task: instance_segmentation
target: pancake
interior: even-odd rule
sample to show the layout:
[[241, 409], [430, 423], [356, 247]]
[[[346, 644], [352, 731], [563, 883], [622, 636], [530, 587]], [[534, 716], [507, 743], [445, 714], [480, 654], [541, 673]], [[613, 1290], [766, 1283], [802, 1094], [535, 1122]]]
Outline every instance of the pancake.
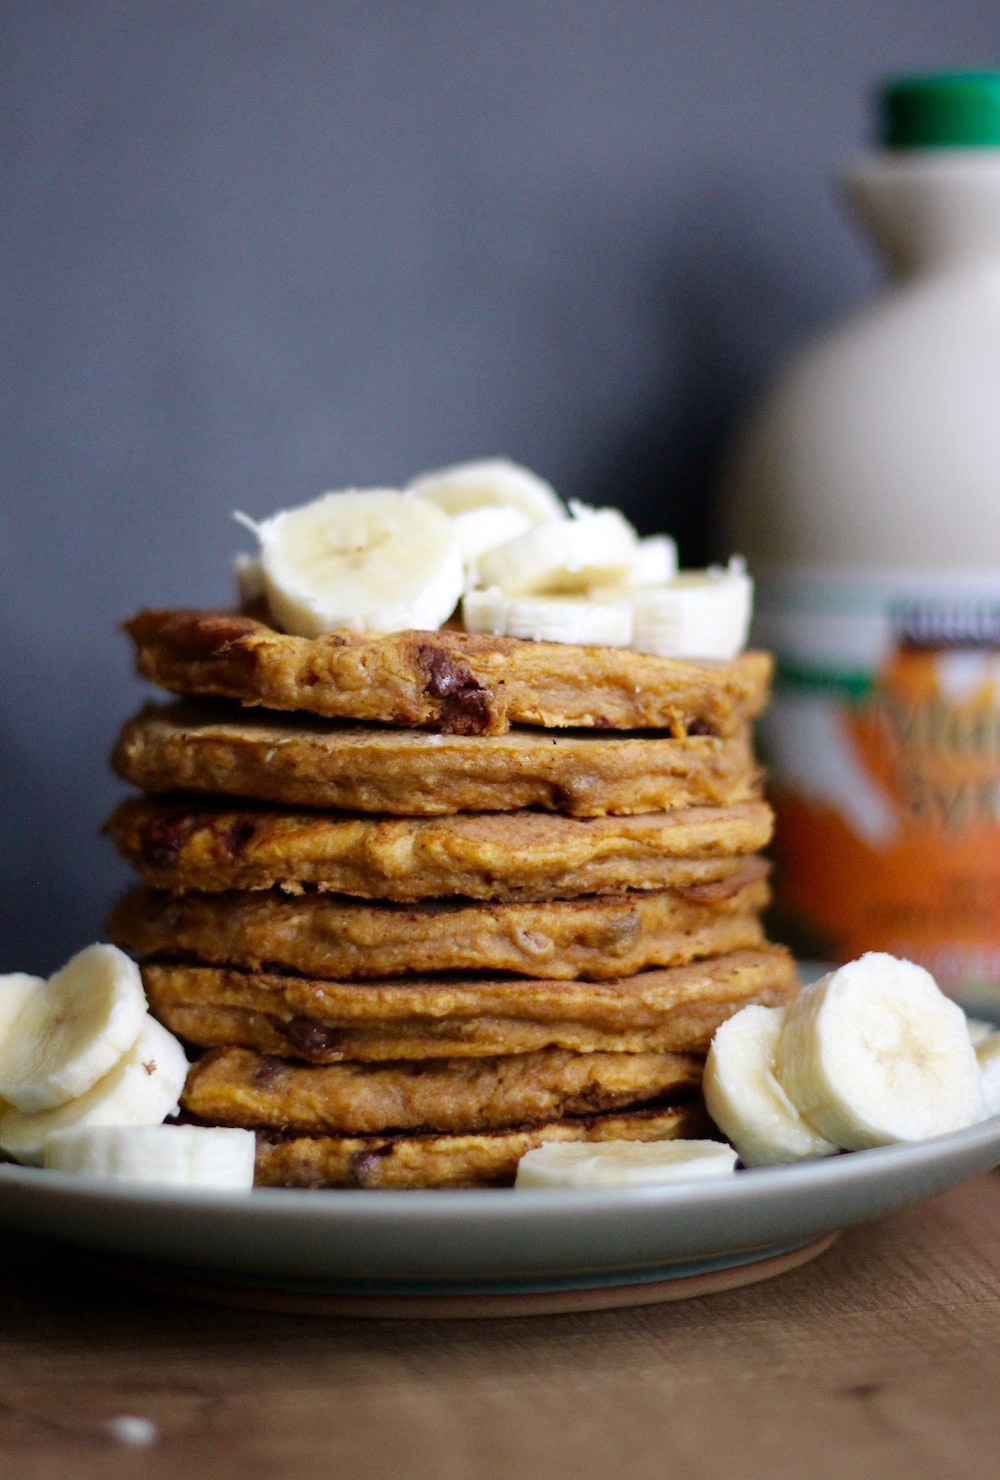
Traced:
[[532, 806], [581, 818], [695, 806], [725, 806], [750, 800], [759, 791], [759, 774], [746, 733], [725, 740], [704, 735], [675, 739], [659, 735], [606, 737], [594, 732], [549, 733], [536, 729], [517, 729], [500, 736], [448, 736], [395, 728], [360, 727], [301, 714], [253, 713], [227, 703], [194, 700], [147, 706], [124, 726], [111, 760], [120, 777], [146, 791], [185, 791], [229, 794], [289, 805], [405, 815], [442, 815], [460, 811], [509, 811]]
[[506, 979], [413, 979], [357, 984], [181, 964], [147, 963], [142, 976], [151, 1011], [169, 1030], [198, 1047], [239, 1046], [276, 1056], [323, 1063], [522, 1054], [553, 1046], [580, 1052], [668, 1052], [706, 1054], [716, 1027], [747, 1004], [785, 1005], [797, 992], [793, 961], [780, 947], [765, 947], [679, 967], [652, 970], [606, 983]]
[[389, 1137], [257, 1136], [255, 1185], [305, 1188], [346, 1187], [391, 1190], [509, 1186], [513, 1183], [520, 1157], [532, 1148], [551, 1141], [659, 1140], [703, 1137], [713, 1132], [699, 1101], [647, 1110], [614, 1112], [606, 1115], [570, 1118], [476, 1135], [408, 1135]]
[[620, 818], [576, 819], [531, 812], [463, 814], [442, 818], [371, 818], [298, 811], [141, 798], [127, 801], [118, 808], [105, 827], [125, 859], [151, 884], [174, 891], [262, 890], [278, 886], [297, 893], [306, 885], [363, 898], [408, 902], [452, 896], [501, 901], [562, 899], [587, 894], [659, 889], [704, 880], [689, 865], [710, 863], [713, 858], [739, 858], [730, 873], [747, 868], [742, 856], [756, 851], [771, 839], [772, 815], [766, 803], [758, 800], [727, 808], [697, 808]]
[[191, 1067], [180, 1102], [185, 1111], [211, 1123], [314, 1133], [378, 1133], [394, 1130], [434, 1130], [452, 1133], [469, 1133], [609, 1110], [650, 1101], [694, 1096], [701, 1082], [703, 1059], [694, 1055], [605, 1053], [577, 1054], [554, 1048], [524, 1055], [470, 1059], [440, 1059], [369, 1065], [352, 1062], [329, 1066], [302, 1066], [240, 1048], [215, 1049]]
[[319, 892], [290, 897], [277, 892], [172, 895], [145, 888], [134, 890], [115, 905], [107, 923], [112, 941], [141, 956], [165, 955], [254, 970], [268, 968], [335, 980], [445, 971], [510, 971], [538, 978], [609, 978], [760, 945], [763, 938], [757, 913], [769, 897], [764, 879], [743, 882], [738, 877], [729, 883], [696, 888], [538, 903], [477, 903], [438, 901], [410, 906], [355, 901]]
[[374, 635], [343, 631], [311, 639], [285, 634], [250, 616], [218, 612], [146, 610], [125, 624], [136, 646], [139, 673], [163, 687], [181, 694], [206, 694], [239, 700], [242, 704], [470, 735], [503, 734], [512, 723], [551, 727], [579, 726], [606, 729], [665, 729], [677, 738], [691, 734], [738, 735], [765, 704], [772, 665], [766, 653], [745, 653], [728, 662], [677, 660], [610, 647], [584, 647], [475, 635], [449, 629]]

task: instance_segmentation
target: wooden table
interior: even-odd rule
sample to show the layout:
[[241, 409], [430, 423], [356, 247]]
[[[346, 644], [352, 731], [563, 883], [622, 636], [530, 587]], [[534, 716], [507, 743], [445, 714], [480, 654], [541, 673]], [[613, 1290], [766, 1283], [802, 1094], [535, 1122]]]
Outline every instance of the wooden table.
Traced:
[[[401, 1480], [559, 1476], [597, 1480], [806, 1477], [810, 1480], [1000, 1476], [1000, 1174], [991, 1174], [917, 1209], [847, 1233], [821, 1260], [777, 1281], [683, 1303], [609, 1313], [488, 1322], [369, 1322], [255, 1314], [163, 1300], [88, 1271], [70, 1254], [7, 1235], [0, 1236], [0, 1476], [7, 1480], [116, 1480], [120, 1477], [397, 1477]], [[108, 1425], [122, 1416], [150, 1420], [156, 1435], [147, 1445], [124, 1444]]]

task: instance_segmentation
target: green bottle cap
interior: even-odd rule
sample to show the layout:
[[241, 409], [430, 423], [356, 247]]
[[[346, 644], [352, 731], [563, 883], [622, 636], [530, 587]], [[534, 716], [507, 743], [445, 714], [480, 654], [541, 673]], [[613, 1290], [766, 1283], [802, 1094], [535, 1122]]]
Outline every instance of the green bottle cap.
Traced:
[[906, 76], [889, 82], [881, 92], [881, 142], [894, 149], [1000, 147], [1000, 71]]

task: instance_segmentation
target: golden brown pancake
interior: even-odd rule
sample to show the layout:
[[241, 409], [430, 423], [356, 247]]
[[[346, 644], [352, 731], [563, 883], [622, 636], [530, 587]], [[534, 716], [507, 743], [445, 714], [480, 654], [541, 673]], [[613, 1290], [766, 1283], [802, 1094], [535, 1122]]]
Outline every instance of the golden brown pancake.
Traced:
[[139, 955], [193, 958], [206, 964], [286, 970], [330, 980], [375, 978], [409, 973], [507, 971], [540, 978], [609, 978], [760, 945], [763, 937], [757, 913], [769, 898], [765, 880], [736, 881], [726, 885], [538, 903], [477, 903], [436, 901], [407, 906], [351, 900], [320, 892], [291, 897], [277, 892], [171, 895], [142, 887], [125, 896], [113, 909], [107, 924], [114, 943]]
[[181, 1101], [184, 1110], [210, 1123], [306, 1132], [371, 1134], [395, 1130], [433, 1130], [451, 1133], [469, 1133], [609, 1110], [645, 1102], [693, 1096], [700, 1085], [704, 1059], [695, 1055], [603, 1053], [578, 1054], [556, 1049], [505, 1057], [411, 1061], [374, 1065], [352, 1062], [329, 1066], [303, 1066], [241, 1048], [215, 1049], [191, 1067]]
[[772, 664], [765, 653], [746, 653], [728, 662], [677, 660], [610, 647], [584, 647], [478, 635], [447, 629], [379, 635], [337, 632], [312, 639], [287, 635], [250, 616], [218, 612], [152, 610], [140, 613], [125, 625], [136, 646], [140, 674], [172, 692], [230, 697], [248, 705], [471, 735], [503, 734], [511, 724], [609, 729], [662, 729], [679, 738], [690, 734], [737, 735], [765, 705]]
[[302, 714], [277, 715], [205, 699], [147, 706], [124, 726], [111, 760], [120, 777], [147, 791], [188, 791], [238, 795], [281, 804], [403, 815], [444, 815], [459, 811], [509, 811], [532, 806], [581, 818], [695, 806], [726, 806], [752, 799], [759, 791], [760, 777], [746, 733], [725, 739], [702, 735], [678, 739], [657, 735], [607, 737], [597, 731], [550, 733], [525, 727], [494, 736], [443, 735], [406, 729], [356, 726]]
[[304, 1188], [347, 1187], [385, 1190], [511, 1186], [521, 1155], [544, 1142], [627, 1140], [645, 1141], [703, 1137], [714, 1132], [699, 1101], [674, 1106], [564, 1119], [512, 1129], [467, 1135], [407, 1135], [388, 1137], [258, 1136], [255, 1181], [257, 1186], [284, 1186]]
[[698, 872], [689, 866], [719, 858], [741, 860], [729, 873], [749, 867], [741, 858], [769, 842], [773, 818], [766, 802], [754, 801], [727, 808], [696, 808], [621, 818], [576, 819], [533, 812], [462, 814], [444, 818], [379, 818], [227, 805], [195, 805], [191, 801], [139, 798], [121, 804], [106, 827], [121, 853], [152, 885], [174, 891], [260, 890], [278, 887], [299, 893], [304, 885], [364, 898], [409, 902], [451, 896], [500, 901], [563, 899], [586, 894], [658, 889], [695, 882]]
[[797, 986], [792, 959], [780, 947], [766, 947], [603, 982], [487, 978], [475, 979], [408, 978], [368, 983], [333, 982], [184, 964], [146, 963], [142, 975], [152, 1013], [173, 1032], [198, 1047], [241, 1046], [267, 1054], [322, 1063], [522, 1054], [553, 1046], [583, 1052], [647, 1052], [706, 1053], [717, 1026], [748, 1004], [785, 1005], [795, 994]]

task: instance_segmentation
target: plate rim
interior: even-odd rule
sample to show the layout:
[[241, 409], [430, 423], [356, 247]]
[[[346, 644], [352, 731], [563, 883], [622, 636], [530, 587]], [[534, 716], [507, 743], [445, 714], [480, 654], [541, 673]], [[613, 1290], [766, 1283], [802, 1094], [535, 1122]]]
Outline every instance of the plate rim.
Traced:
[[118, 1184], [36, 1168], [0, 1167], [0, 1224], [127, 1261], [230, 1272], [249, 1286], [278, 1279], [320, 1281], [330, 1292], [395, 1288], [416, 1295], [440, 1295], [475, 1284], [481, 1291], [582, 1287], [600, 1276], [604, 1283], [636, 1284], [683, 1264], [735, 1263], [904, 1209], [1000, 1164], [999, 1116], [946, 1136], [782, 1167], [744, 1170], [732, 1177], [653, 1187], [578, 1189], [478, 1189], [381, 1192], [361, 1189], [261, 1189], [251, 1193]]
[[0, 1163], [0, 1228], [8, 1223], [3, 1188], [49, 1189], [53, 1198], [94, 1201], [114, 1207], [125, 1201], [192, 1211], [252, 1209], [256, 1213], [297, 1220], [338, 1212], [361, 1221], [382, 1222], [386, 1209], [392, 1208], [393, 1221], [460, 1220], [471, 1214], [513, 1222], [561, 1211], [581, 1218], [634, 1206], [662, 1205], [669, 1207], [741, 1204], [754, 1196], [771, 1200], [787, 1187], [801, 1193], [842, 1183], [877, 1181], [887, 1168], [898, 1175], [908, 1167], [937, 1166], [993, 1147], [1000, 1166], [1000, 1112], [963, 1129], [934, 1137], [769, 1167], [741, 1168], [734, 1176], [646, 1186], [579, 1188], [358, 1189], [350, 1188], [255, 1188], [248, 1192], [217, 1189], [185, 1189], [143, 1182], [126, 1183], [4, 1162]]

